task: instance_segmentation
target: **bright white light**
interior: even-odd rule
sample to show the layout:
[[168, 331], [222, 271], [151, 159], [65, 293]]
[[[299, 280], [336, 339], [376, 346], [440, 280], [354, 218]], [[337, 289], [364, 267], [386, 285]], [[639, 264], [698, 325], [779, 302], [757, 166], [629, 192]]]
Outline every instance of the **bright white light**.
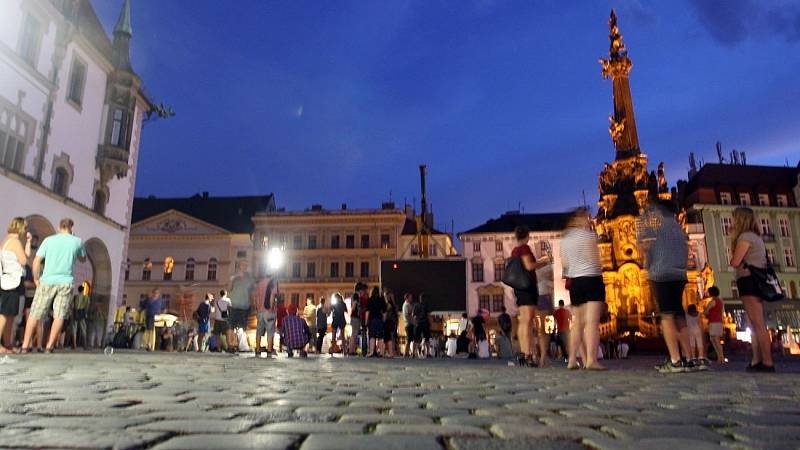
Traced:
[[745, 331], [737, 331], [736, 334], [737, 339], [744, 342], [752, 343], [751, 335], [751, 331], [748, 327]]
[[283, 251], [279, 248], [273, 248], [269, 250], [267, 257], [267, 261], [268, 267], [272, 270], [276, 270], [283, 266], [284, 260], [284, 255]]

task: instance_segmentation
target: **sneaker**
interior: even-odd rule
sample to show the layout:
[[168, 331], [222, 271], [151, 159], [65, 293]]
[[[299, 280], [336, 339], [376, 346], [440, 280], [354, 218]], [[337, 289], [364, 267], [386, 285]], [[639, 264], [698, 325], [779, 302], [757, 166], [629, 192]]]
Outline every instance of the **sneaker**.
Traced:
[[685, 372], [697, 372], [701, 370], [702, 370], [695, 360], [687, 360], [682, 362]]
[[702, 371], [708, 371], [710, 367], [711, 361], [706, 358], [699, 358], [692, 361], [692, 362], [697, 369], [697, 370]]
[[668, 357], [661, 365], [654, 366], [656, 370], [661, 373], [682, 373], [687, 371], [682, 361], [678, 361], [677, 363], [673, 363]]

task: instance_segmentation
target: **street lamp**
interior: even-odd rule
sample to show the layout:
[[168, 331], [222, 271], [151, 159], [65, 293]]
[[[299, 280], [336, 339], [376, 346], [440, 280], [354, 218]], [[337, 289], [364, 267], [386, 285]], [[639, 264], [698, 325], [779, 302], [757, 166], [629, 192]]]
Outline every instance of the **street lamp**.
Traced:
[[284, 263], [285, 257], [283, 250], [279, 248], [275, 247], [269, 250], [267, 256], [267, 263], [268, 267], [271, 271], [275, 272], [282, 267]]

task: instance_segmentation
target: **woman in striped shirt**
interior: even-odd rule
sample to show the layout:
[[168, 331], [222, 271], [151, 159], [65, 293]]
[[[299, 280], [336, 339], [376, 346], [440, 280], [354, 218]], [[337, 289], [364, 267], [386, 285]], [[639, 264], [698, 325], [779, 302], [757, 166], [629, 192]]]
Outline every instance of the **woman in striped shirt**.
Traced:
[[560, 251], [563, 270], [563, 277], [569, 279], [569, 290], [574, 319], [571, 330], [568, 369], [578, 369], [576, 357], [579, 349], [584, 356], [585, 367], [589, 370], [605, 370], [605, 367], [597, 362], [597, 350], [599, 342], [599, 321], [605, 307], [605, 288], [602, 277], [602, 270], [596, 233], [592, 229], [590, 216], [586, 208], [579, 208], [573, 215], [560, 242]]

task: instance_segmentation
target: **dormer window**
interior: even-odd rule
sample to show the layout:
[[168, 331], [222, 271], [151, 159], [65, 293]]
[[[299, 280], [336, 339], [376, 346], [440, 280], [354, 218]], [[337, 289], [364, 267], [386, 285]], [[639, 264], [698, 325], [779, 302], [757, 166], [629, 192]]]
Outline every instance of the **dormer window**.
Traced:
[[720, 192], [720, 204], [724, 205], [728, 205], [732, 204], [732, 200], [731, 195], [729, 192]]
[[788, 205], [788, 197], [785, 195], [777, 195], [776, 198], [777, 202], [777, 206], [782, 207], [787, 207]]
[[740, 204], [743, 205], [747, 206], [751, 205], [751, 201], [750, 196], [748, 193], [740, 193], [739, 196]]
[[769, 198], [769, 194], [758, 194], [758, 202], [759, 206], [770, 206]]

